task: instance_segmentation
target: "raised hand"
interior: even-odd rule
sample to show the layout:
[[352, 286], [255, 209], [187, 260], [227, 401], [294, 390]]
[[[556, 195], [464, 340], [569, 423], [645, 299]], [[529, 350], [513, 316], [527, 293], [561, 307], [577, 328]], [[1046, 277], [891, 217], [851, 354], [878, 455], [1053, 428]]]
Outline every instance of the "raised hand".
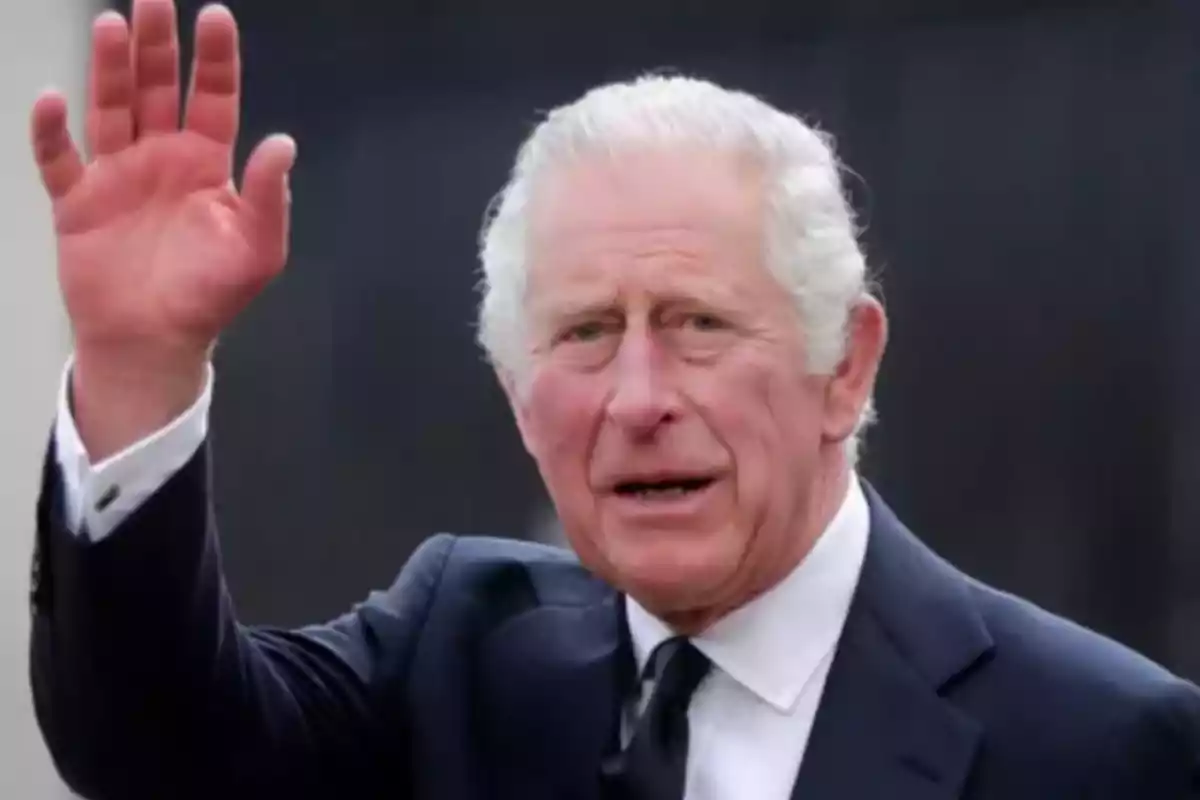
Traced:
[[86, 161], [68, 134], [66, 100], [56, 92], [43, 93], [32, 110], [32, 138], [41, 175], [52, 202], [57, 239], [59, 279], [74, 335], [73, 401], [76, 424], [94, 462], [162, 427], [194, 402], [203, 385], [207, 360], [216, 337], [282, 268], [287, 258], [289, 211], [288, 175], [295, 158], [295, 144], [286, 136], [269, 137], [254, 150], [245, 169], [241, 194], [233, 184], [233, 156], [239, 121], [241, 71], [237, 25], [228, 8], [209, 6], [197, 16], [192, 76], [182, 120], [177, 14], [172, 0], [134, 0], [131, 25], [115, 11], [102, 14], [94, 22], [86, 128], [90, 161]]

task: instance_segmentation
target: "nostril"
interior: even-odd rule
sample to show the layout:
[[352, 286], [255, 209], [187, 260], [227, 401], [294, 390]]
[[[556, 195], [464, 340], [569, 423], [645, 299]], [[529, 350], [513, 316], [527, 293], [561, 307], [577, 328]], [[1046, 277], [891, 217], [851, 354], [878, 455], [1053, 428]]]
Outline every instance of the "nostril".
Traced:
[[652, 436], [662, 428], [675, 424], [680, 417], [676, 411], [661, 404], [647, 404], [635, 407], [627, 404], [610, 407], [608, 417], [613, 423], [637, 438]]

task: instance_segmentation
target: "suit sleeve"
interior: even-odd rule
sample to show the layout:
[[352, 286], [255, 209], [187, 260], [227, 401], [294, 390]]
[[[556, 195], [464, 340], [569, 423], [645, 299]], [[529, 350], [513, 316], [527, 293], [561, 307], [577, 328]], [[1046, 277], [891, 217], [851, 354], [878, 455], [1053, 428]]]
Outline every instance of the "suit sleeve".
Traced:
[[1114, 733], [1104, 759], [1094, 772], [1093, 790], [1087, 797], [1099, 800], [1200, 800], [1200, 689], [1183, 681], [1173, 681], [1143, 703], [1137, 714]]
[[207, 447], [203, 448], [99, 542], [72, 533], [65, 517], [62, 477], [52, 445], [46, 457], [38, 509], [30, 664], [36, 716], [57, 768], [72, 790], [92, 800], [242, 796], [293, 797], [367, 796], [385, 780], [400, 797], [407, 779], [405, 716], [396, 699], [454, 541], [449, 537], [432, 538], [417, 551], [392, 587], [329, 624], [295, 631], [249, 628], [239, 624], [222, 575], [217, 535], [210, 503]]

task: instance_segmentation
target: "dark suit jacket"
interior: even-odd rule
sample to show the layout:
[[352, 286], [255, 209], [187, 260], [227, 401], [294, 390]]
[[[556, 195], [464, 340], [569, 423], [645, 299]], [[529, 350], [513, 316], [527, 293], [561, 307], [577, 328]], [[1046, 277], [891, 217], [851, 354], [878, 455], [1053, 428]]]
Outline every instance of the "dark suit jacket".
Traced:
[[[64, 529], [58, 473], [49, 454], [38, 518], [38, 574], [33, 599], [32, 678], [38, 717], [59, 771], [76, 790], [90, 798], [423, 798], [431, 800], [598, 798], [598, 765], [613, 743], [620, 698], [629, 670], [620, 598], [560, 550], [502, 540], [439, 535], [424, 543], [392, 585], [331, 624], [295, 631], [242, 628], [224, 588], [203, 450], [127, 522], [99, 543], [87, 544]], [[1123, 647], [965, 577], [920, 544], [870, 491], [871, 531], [864, 569], [795, 789], [797, 800], [1069, 800], [1073, 798], [1171, 799], [1200, 797], [1200, 697], [1196, 689]]]

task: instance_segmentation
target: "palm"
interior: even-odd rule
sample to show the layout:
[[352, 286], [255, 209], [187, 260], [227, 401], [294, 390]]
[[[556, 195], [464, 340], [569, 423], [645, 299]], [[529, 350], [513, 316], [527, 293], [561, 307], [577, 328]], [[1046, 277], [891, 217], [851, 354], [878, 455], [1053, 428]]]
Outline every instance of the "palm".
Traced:
[[91, 102], [88, 111], [89, 148], [96, 157], [85, 165], [68, 137], [61, 97], [43, 97], [34, 111], [34, 137], [43, 176], [53, 201], [59, 256], [59, 278], [77, 341], [132, 343], [154, 341], [207, 345], [281, 267], [286, 254], [287, 212], [285, 177], [294, 154], [289, 140], [267, 140], [251, 156], [241, 197], [232, 184], [232, 154], [236, 135], [240, 87], [235, 23], [224, 9], [202, 15], [198, 22], [193, 85], [181, 128], [174, 8], [170, 0], [140, 0], [135, 4], [132, 37], [123, 20], [101, 18], [94, 29]]
[[120, 325], [152, 332], [170, 329], [200, 336], [220, 330], [239, 309], [235, 307], [243, 280], [254, 274], [258, 254], [253, 240], [239, 225], [240, 200], [230, 184], [226, 155], [219, 146], [186, 131], [139, 142], [127, 150], [91, 164], [78, 186], [55, 203], [61, 283], [71, 319], [107, 329]]

